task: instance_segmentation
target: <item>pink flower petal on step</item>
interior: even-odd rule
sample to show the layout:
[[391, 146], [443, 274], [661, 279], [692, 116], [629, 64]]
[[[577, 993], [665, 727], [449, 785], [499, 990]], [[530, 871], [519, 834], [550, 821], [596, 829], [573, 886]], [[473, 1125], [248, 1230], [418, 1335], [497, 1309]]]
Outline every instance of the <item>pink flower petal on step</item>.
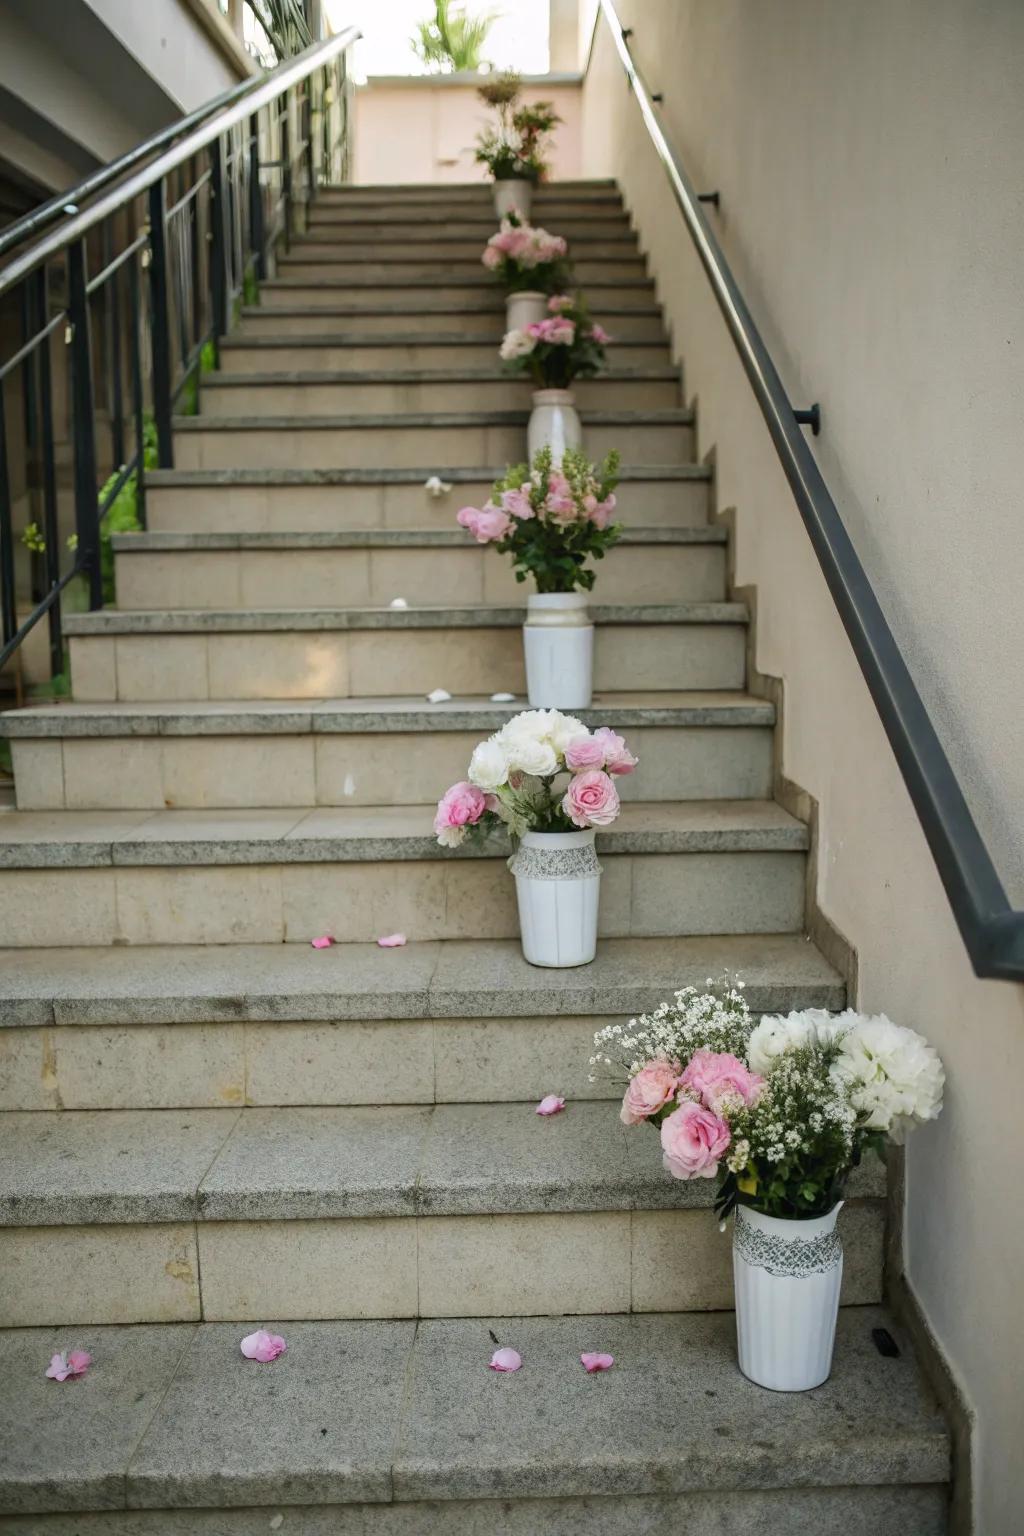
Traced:
[[502, 1373], [509, 1373], [517, 1371], [521, 1368], [522, 1360], [517, 1351], [508, 1347], [503, 1347], [495, 1351], [489, 1364], [489, 1369]]
[[611, 1354], [596, 1352], [583, 1352], [580, 1357], [581, 1362], [588, 1374], [592, 1374], [610, 1369], [614, 1363], [614, 1358]]
[[565, 1098], [555, 1094], [549, 1094], [542, 1099], [536, 1108], [535, 1113], [545, 1117], [554, 1115], [562, 1111], [565, 1107]]
[[401, 933], [394, 933], [389, 935], [380, 937], [376, 941], [378, 946], [384, 948], [392, 948], [405, 946], [407, 942], [406, 934]]
[[287, 1346], [283, 1337], [271, 1334], [261, 1329], [243, 1338], [239, 1347], [244, 1357], [266, 1364], [275, 1359], [286, 1350]]
[[70, 1377], [83, 1375], [92, 1361], [92, 1356], [86, 1351], [75, 1350], [68, 1352], [58, 1352], [53, 1355], [46, 1373], [47, 1377], [62, 1382]]
[[324, 949], [332, 946], [336, 942], [332, 936], [328, 935], [322, 935], [311, 940], [311, 946], [315, 949]]

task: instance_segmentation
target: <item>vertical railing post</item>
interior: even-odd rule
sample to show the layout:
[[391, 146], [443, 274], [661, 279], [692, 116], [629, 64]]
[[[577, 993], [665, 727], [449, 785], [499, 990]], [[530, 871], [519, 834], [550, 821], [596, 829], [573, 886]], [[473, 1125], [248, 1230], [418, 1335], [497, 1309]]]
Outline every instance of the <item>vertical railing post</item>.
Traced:
[[283, 225], [284, 245], [286, 253], [290, 248], [292, 225], [292, 178], [289, 92], [286, 92], [280, 122], [280, 156], [282, 164], [282, 190], [284, 221]]
[[226, 209], [227, 197], [222, 140], [219, 136], [210, 146], [211, 178], [210, 225], [210, 273], [213, 328], [218, 365], [220, 361], [220, 341], [228, 332], [228, 320], [226, 222]]
[[2, 622], [2, 641], [5, 645], [14, 635], [17, 629], [11, 490], [10, 485], [6, 439], [6, 416], [3, 383], [0, 379], [0, 618]]
[[144, 530], [147, 524], [146, 503], [146, 460], [144, 394], [141, 345], [142, 304], [137, 260], [133, 257], [129, 262], [129, 303], [132, 406], [135, 429], [135, 448], [137, 460], [136, 481], [136, 510], [139, 523]]
[[[60, 558], [55, 456], [54, 445], [50, 340], [48, 336], [43, 338], [39, 350], [40, 450], [43, 502], [43, 526], [45, 542], [44, 565], [47, 594], [60, 580]], [[45, 263], [32, 274], [32, 307], [34, 328], [38, 332], [44, 330], [49, 320]], [[51, 675], [55, 676], [63, 670], [63, 644], [60, 600], [50, 606], [48, 617]]]
[[257, 112], [249, 120], [249, 208], [250, 240], [256, 277], [261, 280], [266, 276], [264, 226], [262, 194], [260, 178], [259, 119]]
[[102, 607], [103, 598], [99, 540], [98, 495], [91, 343], [88, 301], [85, 242], [81, 238], [68, 247], [67, 262], [72, 388], [72, 434], [74, 450], [74, 492], [78, 561], [87, 576], [90, 609]]
[[304, 147], [303, 157], [305, 169], [306, 187], [306, 210], [305, 227], [307, 231], [310, 226], [310, 210], [316, 194], [316, 187], [313, 136], [314, 131], [313, 122], [312, 93], [314, 76], [312, 74], [306, 78], [303, 99], [302, 128]]
[[[111, 422], [111, 440], [113, 467], [117, 470], [125, 461], [122, 388], [121, 383], [121, 330], [119, 306], [119, 274], [116, 270], [107, 280], [105, 297], [106, 345], [110, 385], [109, 405]], [[104, 226], [103, 235], [104, 263], [109, 263], [112, 254], [111, 226], [108, 221]]]
[[166, 228], [166, 191], [163, 177], [149, 189], [149, 275], [153, 377], [152, 392], [160, 468], [173, 468], [171, 349], [168, 309], [168, 266]]

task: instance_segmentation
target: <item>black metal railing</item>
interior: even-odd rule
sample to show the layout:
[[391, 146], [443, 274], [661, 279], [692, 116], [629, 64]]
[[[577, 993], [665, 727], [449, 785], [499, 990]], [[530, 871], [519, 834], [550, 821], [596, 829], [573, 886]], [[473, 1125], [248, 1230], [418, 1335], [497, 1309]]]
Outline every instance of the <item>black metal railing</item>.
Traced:
[[627, 37], [611, 0], [600, 0], [600, 6], [642, 117], [749, 380], [833, 598], [871, 694], [934, 859], [975, 973], [980, 977], [1024, 981], [1024, 912], [1013, 908], [952, 767], [839, 512], [800, 428], [811, 423], [811, 412], [796, 412], [701, 206], [701, 200], [664, 133], [652, 99], [632, 59]]
[[0, 236], [0, 413], [0, 673], [13, 660], [14, 685], [20, 699], [22, 645], [41, 620], [47, 619], [50, 678], [67, 682], [61, 615], [67, 606], [98, 608], [112, 594], [109, 532], [145, 526], [146, 469], [173, 467], [173, 417], [197, 411], [203, 374], [218, 362], [218, 348], [243, 303], [256, 302], [258, 281], [272, 271], [277, 250], [308, 223], [308, 208], [321, 186], [349, 178], [351, 81], [346, 55], [360, 32], [353, 26], [212, 102], [22, 220]]

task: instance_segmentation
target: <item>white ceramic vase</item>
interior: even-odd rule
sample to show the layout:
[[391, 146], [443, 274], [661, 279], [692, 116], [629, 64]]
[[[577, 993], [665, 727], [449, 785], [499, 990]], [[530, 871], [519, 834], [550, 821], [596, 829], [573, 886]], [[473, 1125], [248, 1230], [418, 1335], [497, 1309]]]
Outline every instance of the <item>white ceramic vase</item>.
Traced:
[[525, 832], [508, 865], [515, 877], [524, 958], [533, 965], [552, 968], [576, 967], [593, 961], [596, 952], [598, 911], [601, 869], [596, 853], [593, 828], [566, 833]]
[[507, 294], [506, 301], [506, 330], [524, 329], [527, 325], [541, 321], [547, 317], [547, 296], [540, 292], [526, 290]]
[[533, 183], [526, 178], [507, 178], [495, 180], [493, 185], [495, 210], [499, 221], [515, 211], [524, 223], [529, 221], [531, 210]]
[[594, 628], [588, 613], [586, 595], [579, 592], [532, 594], [528, 597], [527, 616], [523, 631], [529, 705], [534, 708], [583, 709], [590, 707], [592, 695]]
[[744, 1375], [759, 1385], [780, 1392], [806, 1391], [819, 1385], [830, 1376], [843, 1266], [843, 1249], [836, 1225], [841, 1201], [825, 1216], [809, 1220], [793, 1220], [771, 1217], [744, 1206], [737, 1207], [733, 1246], [733, 1259], [739, 1366]]
[[546, 389], [533, 392], [532, 409], [528, 425], [528, 456], [531, 463], [536, 452], [543, 447], [551, 447], [553, 465], [559, 465], [566, 449], [580, 447], [582, 442], [581, 422], [576, 411], [572, 391], [563, 389]]

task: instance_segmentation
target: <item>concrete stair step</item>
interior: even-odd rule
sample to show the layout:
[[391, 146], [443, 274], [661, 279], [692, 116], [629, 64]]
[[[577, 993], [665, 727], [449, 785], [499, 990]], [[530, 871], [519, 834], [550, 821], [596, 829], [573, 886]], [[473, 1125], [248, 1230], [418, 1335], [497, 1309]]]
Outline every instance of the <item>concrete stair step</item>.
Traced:
[[[456, 526], [441, 530], [371, 530], [326, 534], [136, 534], [114, 537], [117, 598], [121, 610], [255, 608], [386, 604], [398, 596], [408, 602], [508, 604], [521, 600], [523, 589], [510, 565]], [[598, 566], [600, 594], [606, 602], [720, 601], [726, 594], [725, 527], [694, 529], [632, 529]]]
[[[0, 1247], [6, 1282], [0, 1312], [4, 1325], [255, 1319], [289, 1312], [296, 1318], [458, 1316], [718, 1310], [731, 1304], [731, 1254], [711, 1211], [714, 1189], [705, 1181], [679, 1182], [662, 1170], [659, 1138], [645, 1128], [623, 1128], [613, 1102], [577, 1102], [546, 1122], [526, 1103], [17, 1113], [0, 1116], [6, 1185], [0, 1196]], [[843, 1300], [861, 1305], [880, 1300], [886, 1170], [868, 1159], [852, 1175], [840, 1221], [848, 1247]], [[76, 1273], [63, 1273], [60, 1258], [75, 1235], [84, 1260]]]
[[[80, 702], [339, 698], [424, 695], [442, 686], [452, 695], [526, 692], [521, 643], [507, 631], [521, 628], [525, 608], [486, 606], [238, 611], [100, 611], [66, 616], [64, 627], [70, 646], [74, 696]], [[595, 687], [599, 693], [692, 690], [739, 690], [745, 685], [747, 608], [741, 603], [680, 603], [661, 605], [595, 605], [588, 606], [595, 625]]]
[[[483, 264], [481, 256], [484, 245], [465, 241], [460, 248], [468, 253], [459, 255], [450, 247], [422, 256], [389, 254], [387, 249], [378, 257], [379, 246], [355, 254], [343, 244], [320, 240], [294, 246], [277, 261], [276, 277], [296, 281], [314, 281], [321, 276], [333, 282], [378, 283], [382, 286], [431, 285], [466, 281], [475, 287], [490, 287], [504, 297], [504, 285]], [[572, 257], [572, 286], [589, 288], [591, 284], [648, 282], [646, 263], [638, 248], [601, 255], [595, 254], [594, 244], [581, 247], [580, 255]]]
[[[283, 276], [265, 281], [261, 286], [261, 301], [274, 308], [330, 308], [337, 302], [357, 312], [377, 310], [393, 301], [420, 309], [425, 304], [458, 306], [467, 310], [505, 316], [505, 297], [492, 276], [481, 266], [479, 271], [451, 274], [441, 271], [417, 280], [391, 280], [386, 270], [332, 277], [315, 269], [307, 276]], [[654, 302], [654, 281], [639, 275], [624, 278], [590, 279], [586, 296], [595, 319], [611, 313], [613, 305], [621, 312], [648, 309]]]
[[[18, 1511], [107, 1510], [106, 1514], [12, 1515], [10, 1531], [77, 1531], [83, 1536], [178, 1536], [185, 1530], [248, 1536], [282, 1514], [286, 1531], [343, 1536], [532, 1536], [635, 1535], [684, 1525], [689, 1536], [758, 1530], [764, 1536], [816, 1536], [830, 1529], [857, 1536], [903, 1531], [918, 1536], [945, 1536], [950, 1439], [914, 1361], [908, 1340], [885, 1309], [841, 1311], [833, 1376], [813, 1394], [771, 1395], [744, 1380], [737, 1371], [732, 1315], [410, 1321], [294, 1323], [259, 1318], [287, 1336], [289, 1351], [271, 1366], [253, 1366], [238, 1354], [239, 1328], [215, 1323], [92, 1329], [88, 1335], [15, 1330], [0, 1336], [0, 1363], [5, 1379], [3, 1504]], [[57, 1393], [37, 1368], [40, 1356], [85, 1344], [98, 1361], [74, 1389]], [[525, 1365], [514, 1377], [490, 1373], [491, 1333], [520, 1349]], [[614, 1353], [616, 1366], [595, 1381], [579, 1367], [580, 1352], [597, 1348]], [[886, 1327], [902, 1346], [899, 1359], [883, 1359], [871, 1341], [877, 1327]], [[105, 1432], [81, 1433], [84, 1410]]]
[[[204, 417], [175, 417], [174, 466], [186, 470], [248, 468], [373, 468], [411, 467], [433, 462], [446, 474], [449, 466], [468, 467], [495, 462], [517, 463], [525, 457], [528, 407], [520, 411], [433, 412], [420, 415], [256, 415], [221, 421]], [[691, 463], [694, 456], [693, 412], [686, 409], [641, 410], [582, 410], [586, 452], [597, 461], [613, 448], [620, 449], [625, 463]]]
[[[441, 331], [411, 339], [401, 335], [362, 335], [357, 332], [328, 341], [319, 336], [232, 335], [231, 340], [220, 343], [221, 377], [276, 371], [317, 372], [361, 370], [387, 377], [393, 373], [433, 370], [445, 373], [479, 372], [495, 377], [495, 356], [501, 340], [500, 323], [492, 336], [467, 336]], [[609, 376], [652, 368], [672, 367], [668, 342], [623, 341], [617, 338]]]
[[[452, 530], [457, 509], [466, 504], [481, 506], [507, 465], [496, 463], [489, 467], [445, 468], [442, 481], [452, 488], [436, 497], [424, 488], [437, 471], [429, 467], [334, 470], [290, 470], [148, 471], [146, 479], [147, 526], [155, 532], [333, 532], [347, 529], [406, 528]], [[624, 466], [616, 493], [619, 513], [626, 524], [672, 527], [707, 526], [711, 469], [703, 464]]]
[[[250, 704], [62, 704], [0, 714], [0, 732], [10, 738], [19, 803], [22, 810], [247, 807], [419, 803], [425, 782], [445, 786], [463, 776], [475, 742], [501, 726], [517, 706], [470, 698], [434, 706], [421, 699], [317, 700], [304, 705], [257, 700]], [[737, 693], [608, 695], [582, 714], [587, 723], [626, 732], [644, 772], [621, 779], [619, 792], [625, 801], [770, 798], [774, 708], [769, 702]]]
[[[447, 217], [428, 219], [407, 209], [365, 209], [348, 211], [329, 208], [313, 209], [310, 226], [302, 235], [304, 241], [324, 240], [369, 248], [380, 242], [385, 244], [406, 243], [412, 246], [443, 246], [453, 242], [473, 242], [482, 247], [499, 226], [495, 214], [470, 208], [453, 209]], [[548, 226], [552, 232], [564, 235], [574, 253], [580, 253], [587, 245], [637, 240], [628, 215], [620, 210], [601, 211], [588, 218], [578, 211], [563, 213], [546, 209], [538, 213], [539, 219], [558, 218], [557, 226]]]
[[[391, 337], [404, 343], [458, 326], [466, 337], [495, 337], [495, 348], [500, 342], [504, 327], [504, 306], [495, 305], [491, 296], [465, 295], [457, 302], [435, 297], [414, 300], [367, 296], [367, 303], [354, 303], [339, 295], [322, 295], [319, 304], [269, 302], [243, 308], [235, 335], [244, 339], [268, 333], [284, 337], [313, 336], [322, 341], [354, 331]], [[664, 320], [658, 306], [646, 299], [635, 303], [602, 303], [598, 317], [618, 342], [666, 343]]]
[[[42, 911], [51, 945], [305, 943], [326, 932], [343, 942], [372, 942], [382, 934], [402, 930], [413, 940], [515, 937], [519, 931], [514, 884], [504, 867], [509, 845], [497, 835], [480, 850], [441, 851], [432, 834], [432, 806], [201, 811], [14, 812], [3, 816], [0, 849], [0, 929], [10, 947], [34, 947], [39, 943]], [[771, 801], [626, 804], [616, 824], [598, 835], [598, 849], [604, 860], [599, 930], [603, 937], [794, 932], [803, 925], [807, 828]]]
[[[482, 251], [489, 236], [483, 229], [478, 236], [450, 236], [444, 228], [432, 234], [426, 233], [419, 239], [409, 237], [398, 239], [385, 237], [370, 242], [354, 239], [340, 227], [336, 230], [314, 229], [292, 242], [289, 257], [306, 259], [335, 258], [341, 261], [385, 264], [410, 262], [429, 263], [436, 270], [438, 263], [452, 262], [480, 267]], [[644, 263], [646, 259], [640, 250], [637, 237], [630, 229], [623, 229], [618, 235], [603, 238], [583, 235], [575, 240], [569, 254], [579, 275], [581, 262], [596, 264], [604, 261]]]
[[[494, 202], [493, 183], [481, 181], [475, 182], [400, 186], [353, 183], [319, 190], [314, 206], [322, 208], [349, 208], [366, 204], [388, 207], [405, 206], [430, 211], [468, 204], [480, 207], [493, 216]], [[578, 204], [588, 209], [610, 204], [621, 205], [621, 195], [614, 182], [604, 181], [548, 181], [532, 189], [532, 204], [535, 208], [558, 204]]]
[[[400, 373], [352, 371], [317, 372], [309, 371], [208, 375], [203, 381], [201, 400], [202, 417], [219, 419], [260, 415], [378, 414], [388, 411], [400, 415], [438, 411], [455, 412], [478, 409], [530, 411], [533, 386], [529, 380], [502, 375], [495, 350], [491, 368], [459, 373], [453, 369]], [[628, 410], [671, 409], [680, 406], [680, 372], [670, 367], [636, 371], [578, 381], [573, 390], [578, 408]]]

